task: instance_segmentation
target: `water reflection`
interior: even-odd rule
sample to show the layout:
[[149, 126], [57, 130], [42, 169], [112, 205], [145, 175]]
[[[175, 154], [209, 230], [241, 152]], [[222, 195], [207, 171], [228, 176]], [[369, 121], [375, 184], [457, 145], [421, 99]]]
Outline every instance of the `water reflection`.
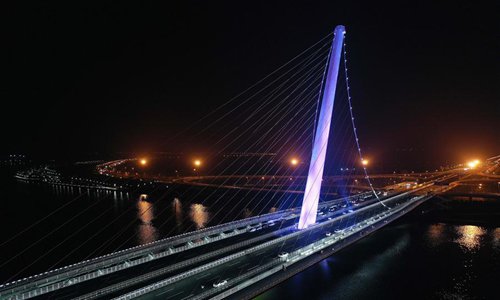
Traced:
[[243, 211], [243, 218], [248, 218], [252, 216], [252, 211], [250, 209], [246, 208]]
[[429, 241], [431, 245], [435, 246], [443, 242], [444, 240], [443, 236], [444, 234], [445, 226], [442, 222], [437, 224], [433, 224], [428, 227], [427, 235], [426, 236]]
[[480, 247], [481, 243], [481, 238], [487, 231], [483, 228], [478, 226], [468, 225], [458, 226], [456, 230], [460, 237], [455, 241], [463, 248], [467, 250], [472, 251], [476, 250]]
[[180, 200], [181, 199], [175, 198], [174, 199], [172, 202], [172, 209], [174, 213], [176, 221], [176, 225], [178, 226], [182, 225], [183, 217], [182, 204]]
[[494, 246], [498, 248], [500, 245], [500, 228], [496, 228], [493, 232], [493, 242]]
[[138, 235], [139, 243], [142, 244], [152, 242], [156, 240], [158, 236], [157, 229], [153, 226], [152, 221], [154, 218], [154, 207], [152, 203], [145, 201], [137, 201], [138, 214], [138, 218], [141, 222], [138, 229]]
[[[359, 288], [359, 283], [362, 282], [365, 284], [373, 278], [377, 278], [389, 270], [395, 269], [394, 258], [399, 257], [409, 248], [411, 238], [408, 233], [403, 233], [394, 243], [381, 252], [371, 255], [367, 255], [363, 263], [363, 265], [356, 269], [346, 278], [337, 282], [335, 287], [331, 286], [325, 289], [324, 288], [325, 299], [334, 299], [339, 298], [338, 290], [350, 296], [347, 299], [371, 299], [361, 296], [364, 294], [364, 290]], [[328, 268], [328, 265], [319, 266], [323, 268], [321, 272], [323, 278], [331, 278], [337, 268]], [[332, 256], [325, 261], [333, 261]], [[369, 289], [369, 285], [365, 287]]]
[[190, 207], [190, 212], [189, 214], [191, 219], [195, 224], [197, 229], [200, 229], [205, 227], [208, 221], [209, 217], [209, 213], [207, 207], [201, 204], [192, 204]]

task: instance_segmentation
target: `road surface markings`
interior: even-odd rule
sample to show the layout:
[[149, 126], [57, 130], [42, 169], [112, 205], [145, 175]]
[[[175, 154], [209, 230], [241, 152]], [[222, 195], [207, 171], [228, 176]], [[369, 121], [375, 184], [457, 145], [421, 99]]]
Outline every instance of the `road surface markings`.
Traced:
[[181, 291], [177, 293], [173, 295], [172, 295], [166, 299], [171, 299], [178, 295], [183, 293], [183, 291]]
[[210, 272], [206, 274], [204, 274], [202, 275], [197, 277], [197, 279], [200, 279], [208, 276], [212, 274]]
[[157, 294], [157, 296], [164, 294], [173, 290], [174, 290], [174, 288], [170, 288], [172, 289], [169, 289], [161, 293]]
[[181, 299], [182, 300], [187, 299], [195, 295], [193, 294], [191, 294]]

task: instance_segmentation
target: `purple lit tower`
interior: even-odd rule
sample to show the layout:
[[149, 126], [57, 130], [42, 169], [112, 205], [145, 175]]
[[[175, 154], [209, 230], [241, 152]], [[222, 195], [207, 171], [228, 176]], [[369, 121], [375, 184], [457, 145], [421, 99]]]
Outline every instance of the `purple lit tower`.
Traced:
[[328, 68], [323, 97], [321, 103], [321, 108], [316, 130], [307, 180], [298, 228], [303, 229], [316, 222], [317, 211], [321, 187], [328, 141], [333, 109], [339, 67], [345, 29], [343, 25], [338, 25], [335, 29], [333, 42], [329, 60]]

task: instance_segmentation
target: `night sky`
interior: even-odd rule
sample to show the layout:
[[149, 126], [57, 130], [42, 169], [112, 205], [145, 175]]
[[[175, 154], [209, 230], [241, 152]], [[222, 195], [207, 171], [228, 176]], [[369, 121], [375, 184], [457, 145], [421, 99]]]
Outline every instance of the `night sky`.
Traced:
[[473, 157], [487, 158], [500, 152], [500, 7], [492, 1], [430, 1], [427, 5], [419, 1], [382, 5], [379, 0], [363, 3], [356, 1], [291, 2], [287, 1], [185, 1], [181, 6], [163, 0], [163, 5], [139, 3], [125, 5], [119, 1], [106, 4], [40, 1], [35, 4], [25, 4], [3, 10], [2, 116], [1, 120], [2, 154], [21, 153], [51, 157], [97, 153], [172, 151], [165, 139], [228, 100], [326, 35], [338, 24], [346, 25], [349, 51], [351, 86], [361, 138], [365, 147], [381, 160], [400, 150], [413, 149], [428, 158], [458, 162]]

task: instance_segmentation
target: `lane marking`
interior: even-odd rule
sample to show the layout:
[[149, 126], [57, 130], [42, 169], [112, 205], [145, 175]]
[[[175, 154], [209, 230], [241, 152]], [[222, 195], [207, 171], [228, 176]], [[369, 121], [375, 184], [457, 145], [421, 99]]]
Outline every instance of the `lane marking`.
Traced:
[[159, 294], [157, 294], [158, 296], [164, 294], [173, 290], [174, 290], [174, 288], [170, 288], [172, 289], [169, 289]]
[[176, 296], [183, 293], [183, 291], [181, 291], [177, 293], [173, 295], [172, 295], [166, 299], [171, 299]]

